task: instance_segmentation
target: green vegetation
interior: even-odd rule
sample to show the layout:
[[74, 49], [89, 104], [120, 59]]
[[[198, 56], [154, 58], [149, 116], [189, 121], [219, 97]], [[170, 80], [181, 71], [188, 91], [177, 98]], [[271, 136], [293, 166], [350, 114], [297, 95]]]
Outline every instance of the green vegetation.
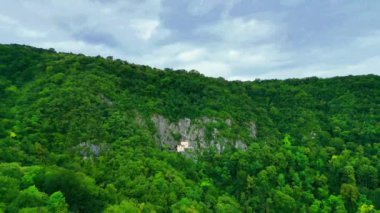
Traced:
[[[244, 82], [228, 82], [221, 78], [208, 78], [195, 71], [183, 71], [161, 70], [107, 58], [70, 54], [17, 45], [0, 45], [0, 212], [209, 212], [379, 212], [380, 206], [380, 77], [375, 75], [339, 77], [327, 79], [314, 78]], [[220, 126], [225, 137], [238, 137], [249, 145], [246, 150], [230, 147], [220, 153], [211, 148], [192, 157], [169, 151], [160, 146], [155, 137], [156, 130], [151, 119], [153, 115], [161, 115], [173, 122], [183, 118], [198, 119], [203, 117], [216, 118], [215, 126]], [[257, 127], [257, 137], [250, 137], [242, 127], [253, 120]], [[231, 128], [220, 122], [229, 118], [235, 124]], [[181, 135], [174, 135], [177, 140]]]

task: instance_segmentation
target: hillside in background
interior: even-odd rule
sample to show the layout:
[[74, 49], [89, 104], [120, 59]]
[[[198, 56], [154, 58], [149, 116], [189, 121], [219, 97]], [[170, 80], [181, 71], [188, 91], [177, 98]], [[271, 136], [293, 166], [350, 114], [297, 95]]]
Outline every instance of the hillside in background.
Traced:
[[221, 78], [209, 78], [195, 71], [173, 70], [168, 69], [162, 70], [112, 59], [64, 53], [18, 45], [0, 45], [0, 212], [227, 212], [376, 212], [380, 207], [380, 77], [375, 75], [338, 77], [326, 79], [312, 78], [283, 80], [227, 81]]

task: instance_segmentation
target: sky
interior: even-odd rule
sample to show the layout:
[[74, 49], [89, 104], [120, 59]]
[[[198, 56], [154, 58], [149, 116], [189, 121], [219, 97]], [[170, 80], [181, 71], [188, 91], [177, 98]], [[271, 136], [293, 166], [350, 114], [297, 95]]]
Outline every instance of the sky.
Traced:
[[371, 74], [380, 74], [380, 0], [374, 0], [32, 0], [0, 0], [0, 43], [6, 44], [11, 43], [25, 44], [45, 48], [53, 48], [58, 51], [78, 53], [94, 56], [112, 56], [129, 62], [161, 68], [196, 70], [207, 76], [224, 78], [228, 80], [279, 79], [312, 77], [310, 76], [324, 77]]

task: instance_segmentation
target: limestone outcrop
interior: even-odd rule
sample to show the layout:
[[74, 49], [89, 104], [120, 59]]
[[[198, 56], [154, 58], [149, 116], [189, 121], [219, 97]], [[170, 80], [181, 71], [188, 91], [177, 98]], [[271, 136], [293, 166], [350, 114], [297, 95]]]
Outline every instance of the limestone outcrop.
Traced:
[[[213, 148], [220, 153], [228, 146], [243, 150], [247, 149], [247, 143], [244, 141], [235, 137], [227, 137], [222, 133], [233, 126], [233, 122], [230, 118], [223, 121], [213, 118], [205, 117], [193, 120], [186, 118], [181, 119], [176, 122], [172, 122], [160, 115], [154, 115], [151, 119], [155, 127], [156, 131], [155, 137], [158, 143], [160, 143], [161, 147], [166, 148], [169, 150], [175, 151], [182, 140], [188, 142], [192, 152], [201, 152], [206, 149]], [[245, 128], [251, 138], [256, 138], [256, 125], [254, 122], [250, 122]]]

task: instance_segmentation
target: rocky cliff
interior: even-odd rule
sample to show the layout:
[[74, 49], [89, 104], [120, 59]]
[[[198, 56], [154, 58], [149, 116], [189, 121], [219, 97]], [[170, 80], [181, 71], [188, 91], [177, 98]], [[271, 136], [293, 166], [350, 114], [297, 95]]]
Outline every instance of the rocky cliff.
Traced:
[[[206, 149], [214, 149], [219, 153], [228, 148], [233, 147], [237, 149], [245, 150], [247, 147], [247, 141], [245, 141], [236, 134], [230, 133], [235, 127], [235, 125], [231, 119], [221, 120], [220, 119], [204, 117], [199, 119], [192, 120], [188, 118], [179, 119], [177, 122], [172, 122], [160, 115], [154, 115], [151, 119], [156, 129], [155, 137], [157, 141], [163, 148], [167, 148], [169, 150], [175, 150], [180, 141], [187, 141], [191, 148], [186, 151], [201, 152]], [[253, 121], [246, 125], [245, 130], [252, 139], [255, 139], [257, 134], [256, 125]]]

